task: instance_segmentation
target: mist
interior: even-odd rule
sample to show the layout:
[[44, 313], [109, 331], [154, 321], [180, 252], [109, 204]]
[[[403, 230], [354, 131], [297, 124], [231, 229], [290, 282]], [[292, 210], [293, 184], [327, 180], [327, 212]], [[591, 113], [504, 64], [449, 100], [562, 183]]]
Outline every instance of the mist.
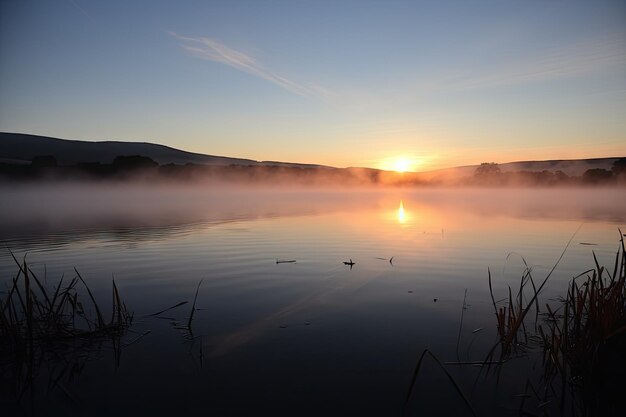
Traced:
[[626, 217], [626, 195], [615, 188], [566, 187], [562, 188], [470, 188], [466, 187], [420, 188], [373, 188], [361, 187], [348, 190], [344, 188], [322, 187], [305, 190], [296, 187], [208, 186], [203, 184], [141, 183], [122, 184], [108, 183], [62, 183], [58, 184], [40, 184], [0, 185], [0, 192], [4, 197], [0, 205], [0, 227], [2, 240], [20, 234], [45, 233], [68, 230], [103, 230], [127, 228], [144, 228], [169, 227], [207, 222], [224, 222], [263, 218], [322, 214], [340, 211], [357, 212], [394, 209], [402, 199], [406, 207], [426, 206], [430, 209], [451, 215], [459, 211], [471, 212], [478, 215], [544, 219], [563, 218], [581, 221], [600, 221], [623, 222]]
[[505, 164], [483, 163], [477, 166], [458, 167], [428, 172], [404, 172], [388, 171], [370, 168], [337, 168], [326, 166], [271, 162], [248, 165], [234, 164], [229, 165], [219, 164], [206, 165], [189, 163], [183, 165], [171, 163], [160, 165], [149, 157], [136, 155], [116, 157], [112, 163], [89, 162], [70, 165], [58, 165], [56, 157], [49, 155], [33, 157], [30, 164], [0, 164], [0, 181], [10, 183], [20, 182], [35, 183], [39, 182], [52, 183], [80, 182], [101, 183], [144, 183], [187, 184], [191, 183], [213, 187], [217, 186], [310, 187], [430, 187], [435, 186], [458, 187], [526, 187], [585, 186], [626, 186], [626, 159], [608, 158], [594, 160], [522, 162]]

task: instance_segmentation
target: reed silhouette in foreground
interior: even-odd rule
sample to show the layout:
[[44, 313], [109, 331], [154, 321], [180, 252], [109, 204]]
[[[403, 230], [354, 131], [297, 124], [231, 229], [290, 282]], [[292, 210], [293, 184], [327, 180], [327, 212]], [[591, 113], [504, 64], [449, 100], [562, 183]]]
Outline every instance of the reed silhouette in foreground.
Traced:
[[516, 396], [521, 398], [520, 415], [622, 416], [626, 406], [623, 395], [626, 389], [626, 252], [623, 235], [620, 229], [620, 242], [612, 268], [608, 269], [600, 265], [594, 252], [595, 268], [585, 271], [572, 279], [566, 295], [545, 304], [545, 312], [540, 308], [539, 295], [569, 246], [570, 241], [554, 266], [538, 286], [532, 276], [532, 269], [522, 257], [525, 266], [516, 295], [509, 286], [507, 298], [497, 301], [494, 296], [491, 277], [489, 272], [489, 286], [495, 314], [498, 341], [482, 361], [443, 362], [427, 349], [421, 354], [410, 383], [404, 406], [405, 415], [419, 375], [422, 363], [427, 353], [437, 362], [473, 415], [472, 399], [445, 366], [479, 366], [478, 379], [486, 369], [485, 379], [492, 370], [497, 378], [505, 365], [519, 357], [539, 354], [542, 365], [538, 374], [520, 375], [520, 380], [526, 379], [525, 392]]
[[[106, 317], [91, 290], [76, 268], [74, 278], [68, 281], [63, 278], [50, 290], [29, 267], [25, 259], [20, 262], [9, 250], [18, 268], [18, 272], [0, 299], [0, 395], [19, 403], [27, 392], [33, 397], [40, 386], [47, 386], [47, 393], [57, 389], [67, 397], [74, 400], [64, 381], [70, 382], [78, 377], [89, 361], [102, 358], [102, 348], [111, 348], [115, 361], [115, 367], [119, 366], [122, 348], [132, 345], [148, 334], [150, 330], [138, 334], [131, 340], [125, 336], [129, 333], [136, 333], [131, 328], [133, 316], [120, 296], [116, 283], [112, 280], [112, 306], [110, 318]], [[190, 314], [182, 328], [187, 339], [193, 340], [192, 326], [201, 280], [197, 287]], [[142, 318], [160, 318], [162, 314], [186, 305], [189, 301], [183, 301]]]
[[620, 231], [621, 245], [616, 255], [612, 272], [599, 264], [594, 252], [595, 269], [587, 271], [572, 279], [567, 293], [554, 308], [547, 304], [546, 325], [538, 328], [543, 348], [545, 372], [544, 377], [549, 381], [560, 380], [563, 396], [569, 395], [577, 401], [583, 415], [617, 415], [624, 412], [626, 404], [623, 398], [626, 382], [626, 262], [623, 236]]
[[[501, 353], [501, 360], [507, 360], [518, 354], [539, 347], [543, 354], [543, 367], [542, 380], [544, 384], [543, 395], [538, 395], [538, 390], [532, 389], [534, 395], [543, 404], [556, 403], [560, 413], [564, 413], [569, 403], [575, 415], [589, 416], [600, 415], [621, 415], [626, 405], [622, 397], [626, 384], [626, 261], [623, 235], [620, 229], [620, 242], [612, 268], [608, 269], [600, 265], [594, 252], [595, 268], [585, 271], [572, 279], [566, 295], [550, 303], [545, 303], [545, 312], [540, 312], [538, 296], [554, 268], [537, 288], [527, 265], [517, 295], [514, 299], [509, 288], [508, 306], [498, 308], [494, 302]], [[532, 287], [532, 296], [528, 302], [523, 301], [524, 288], [530, 283]], [[533, 308], [535, 312], [534, 324], [528, 323], [525, 319]], [[488, 356], [488, 360], [493, 357], [493, 349]]]
[[67, 282], [62, 278], [52, 290], [48, 289], [29, 267], [25, 258], [21, 263], [11, 254], [19, 269], [6, 292], [4, 297], [0, 298], [0, 364], [2, 372], [2, 385], [14, 387], [17, 401], [21, 398], [27, 390], [34, 390], [33, 382], [42, 364], [47, 364], [49, 369], [51, 364], [65, 364], [50, 374], [49, 389], [60, 387], [59, 382], [64, 375], [81, 369], [92, 353], [98, 351], [104, 341], [112, 341], [117, 363], [121, 337], [133, 322], [133, 315], [122, 300], [114, 280], [112, 284], [112, 308], [110, 318], [106, 318], [87, 284], [76, 268], [74, 277]]

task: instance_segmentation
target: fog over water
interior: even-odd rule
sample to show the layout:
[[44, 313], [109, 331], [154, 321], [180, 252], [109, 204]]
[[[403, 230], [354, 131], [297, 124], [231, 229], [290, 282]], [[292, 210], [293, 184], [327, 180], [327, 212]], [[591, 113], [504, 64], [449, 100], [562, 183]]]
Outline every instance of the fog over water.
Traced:
[[61, 184], [0, 186], [0, 192], [3, 198], [0, 204], [0, 228], [4, 238], [22, 234], [54, 232], [85, 229], [104, 229], [124, 227], [170, 226], [193, 223], [311, 214], [345, 210], [358, 211], [373, 209], [400, 199], [426, 205], [445, 212], [469, 212], [481, 215], [493, 215], [520, 218], [555, 219], [577, 219], [583, 221], [623, 221], [626, 215], [626, 191], [620, 187], [576, 188], [431, 188], [393, 189], [359, 188], [355, 189], [333, 188], [310, 190], [286, 187], [209, 187], [201, 185], [157, 185], [145, 184], [125, 185], [80, 183], [76, 184]]

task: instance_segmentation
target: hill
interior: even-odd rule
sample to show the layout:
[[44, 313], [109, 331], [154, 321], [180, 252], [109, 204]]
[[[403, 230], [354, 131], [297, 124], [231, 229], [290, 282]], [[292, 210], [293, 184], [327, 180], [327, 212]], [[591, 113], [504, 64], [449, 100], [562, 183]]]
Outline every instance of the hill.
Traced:
[[[533, 172], [550, 171], [552, 172], [561, 171], [569, 176], [582, 176], [588, 169], [601, 169], [610, 170], [614, 162], [621, 158], [618, 157], [610, 157], [606, 158], [598, 158], [567, 160], [522, 161], [503, 163], [499, 163], [498, 166], [502, 172], [517, 172], [524, 171]], [[474, 173], [479, 165], [469, 165], [422, 172], [418, 173], [419, 177], [425, 180], [431, 180], [435, 179], [444, 181], [457, 179], [464, 177], [471, 177]]]
[[[0, 163], [8, 166], [29, 165], [35, 156], [52, 155], [60, 167], [69, 167], [81, 164], [112, 164], [116, 157], [140, 155], [151, 159], [161, 166], [173, 164], [179, 166], [190, 165], [185, 171], [178, 168], [162, 169], [164, 175], [180, 176], [217, 174], [216, 168], [234, 167], [229, 171], [220, 170], [220, 175], [233, 175], [243, 178], [261, 177], [269, 175], [275, 178], [279, 173], [288, 177], [302, 177], [304, 171], [308, 177], [321, 177], [322, 170], [326, 181], [345, 181], [348, 177], [350, 181], [370, 183], [416, 184], [420, 183], [455, 184], [471, 181], [478, 165], [462, 166], [425, 172], [401, 174], [369, 168], [335, 168], [323, 165], [270, 161], [258, 161], [247, 159], [193, 153], [153, 143], [112, 141], [92, 142], [76, 140], [71, 140], [17, 133], [0, 133]], [[521, 177], [525, 174], [547, 171], [556, 174], [559, 170], [569, 177], [582, 177], [585, 172], [591, 169], [610, 170], [613, 164], [619, 157], [569, 160], [521, 161], [497, 164], [503, 174]], [[90, 167], [91, 170], [106, 169]], [[239, 169], [249, 167], [247, 171]]]
[[95, 142], [62, 139], [26, 134], [0, 132], [0, 161], [11, 163], [29, 163], [35, 156], [44, 155], [50, 155], [55, 157], [59, 165], [75, 165], [79, 163], [92, 163], [111, 164], [116, 157], [122, 155], [139, 155], [149, 157], [160, 165], [171, 164], [183, 165], [188, 163], [202, 165], [284, 166], [305, 167], [321, 167], [320, 165], [302, 164], [270, 161], [266, 162], [247, 159], [218, 156], [188, 152], [162, 145], [144, 142], [103, 141]]

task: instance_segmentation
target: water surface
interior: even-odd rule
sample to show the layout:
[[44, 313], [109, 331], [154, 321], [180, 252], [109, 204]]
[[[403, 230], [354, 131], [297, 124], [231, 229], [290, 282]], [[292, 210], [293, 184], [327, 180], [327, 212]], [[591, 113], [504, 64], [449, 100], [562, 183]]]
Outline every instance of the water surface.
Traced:
[[[447, 189], [375, 191], [222, 190], [193, 188], [64, 186], [60, 188], [32, 187], [3, 188], [0, 206], [0, 238], [21, 260], [24, 255], [34, 271], [51, 285], [77, 268], [103, 304], [109, 303], [112, 276], [137, 320], [127, 341], [147, 330], [152, 332], [123, 350], [117, 364], [112, 350], [106, 347], [71, 380], [63, 380], [63, 388], [39, 388], [32, 404], [11, 405], [10, 398], [2, 398], [16, 415], [107, 415], [116, 414], [175, 415], [186, 412], [222, 415], [400, 415], [417, 356], [427, 347], [444, 360], [481, 360], [495, 341], [495, 324], [487, 280], [487, 267], [492, 271], [495, 292], [505, 298], [508, 285], [518, 286], [524, 258], [539, 281], [549, 272], [571, 238], [570, 245], [543, 293], [545, 300], [562, 294], [571, 277], [593, 266], [592, 250], [601, 262], [611, 266], [626, 216], [625, 193], [620, 189], [464, 190]], [[446, 378], [435, 366], [428, 365], [421, 376], [409, 410], [437, 415], [458, 415], [466, 410]], [[498, 388], [487, 384], [474, 389], [472, 400], [483, 415], [515, 415], [525, 381], [514, 376], [529, 364], [522, 361], [508, 367]], [[191, 300], [200, 280], [198, 307], [193, 324], [194, 343], [171, 323], [187, 320], [189, 304], [167, 313], [171, 319], [141, 318], [183, 300]], [[18, 271], [8, 251], [0, 251], [0, 275], [6, 284]], [[461, 367], [453, 370], [456, 378], [471, 389], [477, 371]], [[459, 323], [465, 296], [467, 305], [461, 327]], [[342, 262], [355, 261], [353, 268]]]

